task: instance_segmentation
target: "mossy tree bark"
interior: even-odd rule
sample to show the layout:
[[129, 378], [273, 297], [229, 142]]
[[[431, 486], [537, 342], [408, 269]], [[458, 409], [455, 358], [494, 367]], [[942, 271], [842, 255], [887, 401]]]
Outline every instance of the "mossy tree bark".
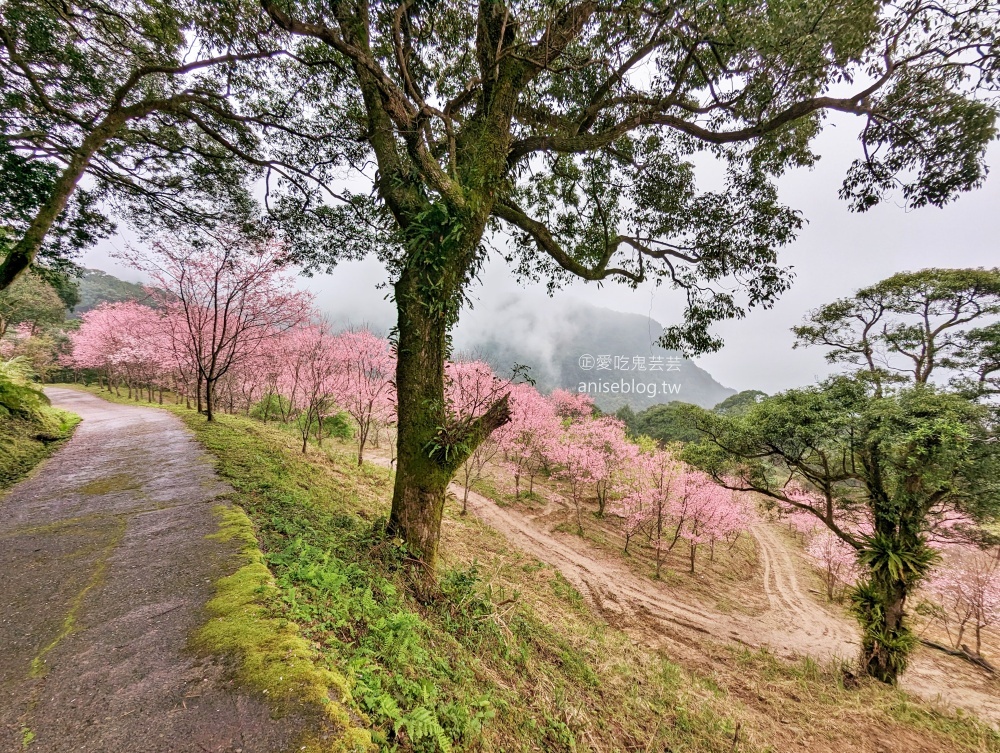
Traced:
[[427, 579], [433, 580], [447, 488], [458, 469], [487, 436], [510, 419], [508, 400], [505, 395], [479, 417], [471, 420], [449, 415], [446, 404], [444, 364], [449, 355], [449, 332], [457, 313], [457, 294], [473, 260], [480, 236], [472, 233], [475, 243], [458, 243], [452, 246], [434, 231], [429, 243], [411, 253], [411, 263], [402, 272], [394, 287], [398, 314], [397, 371], [397, 463], [389, 532], [402, 538], [414, 559], [420, 562]]

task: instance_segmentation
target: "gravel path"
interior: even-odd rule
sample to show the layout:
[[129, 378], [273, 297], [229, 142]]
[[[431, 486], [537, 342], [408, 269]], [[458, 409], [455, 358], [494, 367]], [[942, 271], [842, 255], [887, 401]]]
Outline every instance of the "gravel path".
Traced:
[[232, 751], [269, 753], [287, 748], [302, 729], [296, 719], [273, 720], [266, 704], [233, 686], [222, 663], [194, 655], [185, 649], [191, 632], [201, 624], [214, 580], [233, 570], [232, 547], [205, 538], [218, 529], [213, 507], [228, 489], [216, 476], [204, 452], [176, 416], [161, 410], [108, 403], [90, 394], [64, 389], [47, 390], [55, 405], [84, 417], [73, 439], [30, 477], [0, 500], [0, 751], [28, 750], [39, 753], [70, 751], [165, 753]]

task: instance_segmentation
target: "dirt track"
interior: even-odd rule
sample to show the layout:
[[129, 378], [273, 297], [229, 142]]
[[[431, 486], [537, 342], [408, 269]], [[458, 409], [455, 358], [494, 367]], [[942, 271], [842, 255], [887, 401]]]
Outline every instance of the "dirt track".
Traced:
[[294, 720], [273, 721], [264, 703], [231, 687], [222, 665], [195, 657], [186, 650], [188, 636], [204, 620], [203, 607], [212, 594], [212, 582], [231, 567], [230, 548], [204, 538], [218, 527], [212, 508], [227, 489], [217, 478], [204, 452], [177, 418], [159, 409], [116, 405], [74, 390], [52, 389], [47, 392], [57, 405], [84, 417], [72, 441], [0, 502], [0, 751], [17, 751], [28, 741], [35, 752], [166, 753], [217, 751], [271, 752], [285, 749], [299, 732]]
[[[758, 544], [763, 573], [761, 583], [768, 608], [756, 614], [732, 614], [720, 612], [693, 597], [636, 574], [578, 537], [551, 530], [551, 515], [534, 518], [512, 508], [503, 508], [475, 492], [469, 492], [469, 509], [480, 519], [507, 537], [514, 545], [558, 569], [596, 611], [613, 624], [652, 647], [664, 647], [675, 657], [686, 657], [694, 663], [703, 662], [705, 640], [733, 641], [756, 647], [766, 646], [779, 656], [853, 660], [859, 651], [858, 626], [843, 613], [835, 612], [801, 584], [802, 563], [769, 523], [759, 520], [751, 530]], [[961, 707], [1000, 726], [1000, 684], [964, 662], [927, 649], [919, 649], [901, 683], [905, 689], [948, 708]], [[460, 499], [464, 490], [453, 484], [452, 490]]]
[[849, 658], [858, 651], [854, 631], [842, 620], [829, 613], [800, 591], [795, 570], [787, 551], [763, 523], [754, 532], [758, 538], [764, 570], [764, 590], [770, 608], [759, 616], [721, 613], [697, 601], [687, 599], [665, 585], [637, 575], [625, 566], [611, 560], [577, 537], [548, 531], [512, 509], [502, 507], [471, 491], [468, 506], [481, 519], [537, 558], [554, 566], [610, 621], [654, 645], [669, 644], [688, 646], [709, 637], [719, 640], [734, 640], [753, 646], [769, 646], [778, 654], [788, 656], [809, 654], [821, 658]]

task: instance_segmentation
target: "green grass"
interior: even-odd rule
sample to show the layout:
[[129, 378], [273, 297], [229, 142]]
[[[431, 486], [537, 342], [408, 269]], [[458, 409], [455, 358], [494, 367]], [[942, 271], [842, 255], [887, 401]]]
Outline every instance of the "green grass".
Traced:
[[25, 477], [42, 461], [54, 453], [72, 434], [80, 419], [74, 414], [46, 406], [40, 409], [40, 417], [36, 419], [6, 416], [0, 418], [0, 492], [6, 490]]
[[[319, 648], [321, 667], [347, 679], [346, 703], [371, 725], [373, 741], [383, 750], [543, 750], [620, 749], [650, 742], [649, 728], [660, 726], [653, 749], [708, 751], [723, 749], [732, 738], [736, 724], [684, 688], [683, 671], [663, 657], [648, 653], [640, 658], [628, 638], [587, 621], [584, 637], [558, 630], [518, 594], [488, 579], [483, 562], [453, 563], [439, 575], [443, 598], [430, 605], [420, 603], [408, 592], [402, 550], [382, 533], [392, 479], [387, 469], [353, 465], [348, 447], [304, 458], [290, 447], [292, 439], [278, 428], [227, 415], [211, 425], [191, 412], [179, 411], [219, 462], [219, 470], [237, 489], [236, 501], [250, 517], [288, 618], [297, 624], [303, 638]], [[550, 570], [544, 567], [548, 602], [554, 596], [579, 619], [580, 598]], [[476, 524], [463, 524], [463, 535], [481, 537], [486, 532]], [[615, 696], [615, 714], [607, 716], [599, 710]], [[617, 668], [602, 667], [609, 655], [617, 657]]]
[[1000, 751], [1000, 735], [969, 717], [943, 714], [899, 691], [863, 679], [846, 682], [843, 667], [810, 661], [790, 662], [763, 651], [706, 644], [677, 657], [657, 651], [594, 616], [581, 595], [558, 572], [511, 546], [509, 541], [450, 504], [444, 520], [440, 582], [444, 598], [429, 604], [419, 602], [408, 589], [403, 550], [383, 534], [393, 480], [388, 469], [356, 465], [354, 445], [330, 441], [302, 456], [293, 433], [249, 419], [224, 415], [211, 425], [192, 411], [173, 408], [214, 456], [220, 473], [236, 488], [232, 499], [247, 516], [228, 523], [244, 546], [244, 571], [220, 583], [217, 600], [210, 606], [218, 633], [207, 647], [241, 656], [245, 680], [273, 697], [292, 694], [332, 704], [327, 716], [349, 734], [340, 741], [363, 748], [362, 727], [379, 750], [422, 753], [437, 751], [752, 751], [823, 750]]

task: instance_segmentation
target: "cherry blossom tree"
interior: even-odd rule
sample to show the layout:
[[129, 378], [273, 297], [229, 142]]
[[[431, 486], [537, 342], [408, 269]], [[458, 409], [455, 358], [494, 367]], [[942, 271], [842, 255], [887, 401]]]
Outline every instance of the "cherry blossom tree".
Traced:
[[[447, 412], [450, 424], [456, 426], [476, 420], [488, 410], [503, 394], [511, 389], [511, 382], [498, 377], [489, 365], [481, 361], [448, 362], [445, 367]], [[511, 425], [507, 424], [497, 429], [471, 452], [461, 467], [464, 491], [461, 514], [466, 515], [470, 486], [481, 478], [487, 465], [502, 454], [512, 432]]]
[[597, 517], [603, 517], [609, 494], [616, 476], [638, 456], [638, 446], [628, 441], [624, 423], [618, 419], [610, 416], [604, 416], [600, 418], [582, 421], [582, 441], [588, 444], [592, 452], [593, 463], [591, 473], [593, 478], [598, 506]]
[[163, 385], [162, 380], [170, 373], [172, 365], [164, 334], [163, 313], [138, 303], [129, 301], [105, 304], [83, 315], [79, 329], [70, 335], [72, 351], [64, 362], [75, 368], [97, 369], [107, 380], [109, 388], [117, 390], [123, 382], [128, 390], [128, 396], [138, 399], [140, 389], [146, 387], [151, 401], [153, 384]]
[[554, 476], [566, 481], [574, 507], [578, 534], [583, 536], [582, 510], [586, 489], [595, 483], [603, 467], [602, 459], [591, 443], [587, 441], [587, 429], [583, 423], [571, 423], [548, 448], [548, 458], [558, 467]]
[[309, 319], [312, 312], [310, 295], [294, 290], [292, 278], [282, 272], [279, 265], [285, 259], [282, 249], [278, 244], [252, 241], [234, 229], [224, 228], [203, 238], [196, 244], [165, 237], [158, 239], [143, 253], [132, 252], [125, 256], [134, 267], [150, 274], [155, 286], [151, 291], [164, 309], [181, 317], [186, 327], [175, 333], [184, 339], [175, 347], [187, 350], [195, 365], [199, 411], [203, 395], [206, 418], [213, 421], [216, 383], [234, 367], [255, 355], [262, 344], [277, 334]]
[[290, 358], [290, 338], [283, 335], [265, 341], [253, 360], [253, 366], [257, 371], [261, 384], [261, 418], [265, 423], [273, 417], [285, 422], [289, 421], [291, 410], [290, 402], [282, 396], [287, 376], [287, 368]]
[[650, 544], [655, 551], [656, 578], [660, 577], [663, 555], [667, 548], [665, 544], [666, 532], [669, 525], [669, 509], [672, 493], [683, 465], [667, 449], [653, 448], [648, 452], [641, 452], [631, 459], [618, 480], [620, 499], [611, 506], [611, 512], [622, 519], [622, 527], [626, 538], [625, 549], [626, 553], [631, 538], [645, 527], [648, 531]]
[[814, 531], [805, 549], [807, 555], [820, 569], [826, 590], [827, 600], [832, 601], [854, 583], [858, 574], [857, 551], [827, 529]]
[[576, 422], [593, 416], [594, 408], [593, 399], [585, 393], [577, 393], [562, 389], [556, 389], [549, 396], [557, 415], [561, 418]]
[[713, 545], [716, 540], [737, 534], [747, 528], [747, 514], [745, 510], [743, 497], [719, 485], [708, 475], [687, 467], [681, 476], [670, 505], [670, 512], [676, 523], [674, 544], [678, 538], [685, 540], [689, 548], [690, 573], [694, 573], [698, 548], [704, 544]]
[[343, 332], [334, 339], [334, 353], [339, 365], [335, 379], [334, 394], [338, 402], [358, 424], [358, 465], [362, 465], [364, 448], [375, 426], [388, 424], [395, 418], [396, 398], [393, 376], [395, 369], [395, 359], [387, 341], [378, 337], [366, 329]]
[[653, 452], [638, 453], [628, 465], [622, 468], [615, 481], [615, 499], [609, 507], [609, 512], [620, 520], [620, 527], [625, 540], [622, 553], [627, 554], [632, 538], [644, 530], [651, 518], [651, 506], [649, 502], [649, 494], [650, 480], [653, 475], [652, 470]]
[[990, 552], [967, 546], [950, 546], [943, 565], [929, 579], [926, 588], [941, 609], [942, 622], [955, 649], [964, 648], [962, 641], [967, 631], [972, 629], [975, 640], [975, 655], [980, 657], [982, 648], [982, 633], [985, 628], [1000, 623], [1000, 547]]
[[321, 323], [295, 328], [282, 336], [286, 358], [286, 381], [287, 393], [292, 407], [299, 413], [299, 428], [302, 439], [302, 453], [307, 452], [309, 433], [316, 427], [318, 444], [322, 444], [322, 433], [323, 421], [335, 404], [334, 395], [336, 391], [338, 371], [344, 366], [337, 357], [343, 354], [336, 346], [328, 324]]
[[559, 417], [552, 402], [537, 391], [531, 384], [517, 384], [512, 386], [509, 399], [511, 415], [504, 449], [507, 465], [515, 480], [515, 496], [520, 498], [522, 477], [527, 477], [529, 494], [533, 492], [534, 478], [547, 460], [548, 449], [557, 442], [562, 430]]

